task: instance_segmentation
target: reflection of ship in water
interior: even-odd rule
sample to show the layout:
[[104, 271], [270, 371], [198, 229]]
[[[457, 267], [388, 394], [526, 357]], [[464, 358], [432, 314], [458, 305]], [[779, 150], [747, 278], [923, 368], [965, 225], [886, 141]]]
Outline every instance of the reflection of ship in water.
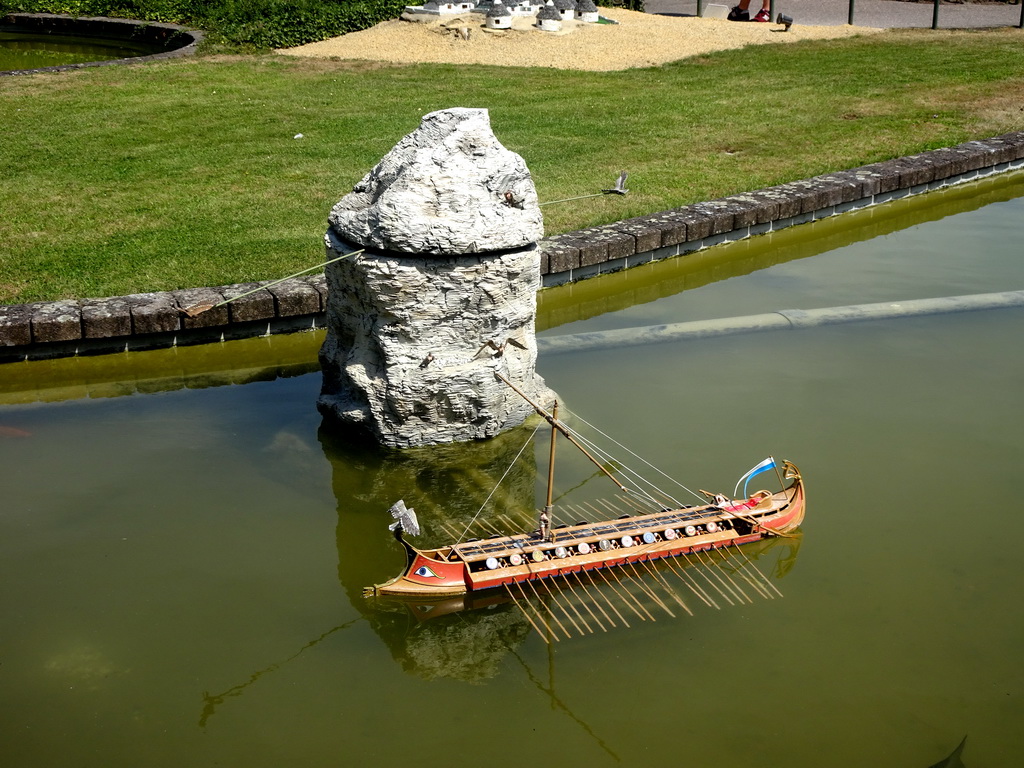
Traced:
[[[543, 682], [529, 667], [517, 650], [532, 628], [521, 611], [515, 609], [507, 592], [492, 591], [489, 595], [465, 595], [438, 601], [415, 602], [378, 599], [367, 602], [358, 586], [346, 585], [354, 606], [360, 609], [361, 615], [312, 638], [293, 653], [249, 674], [246, 680], [221, 692], [204, 692], [199, 727], [205, 728], [209, 720], [225, 702], [243, 694], [265, 676], [276, 672], [332, 636], [366, 620], [387, 645], [404, 670], [426, 679], [447, 678], [476, 682], [496, 676], [505, 657], [510, 656], [522, 667], [532, 683], [550, 699], [553, 707], [574, 721], [604, 750], [617, 759], [610, 747], [583, 722], [559, 696], [552, 679]], [[743, 548], [752, 563], [773, 585], [789, 573], [796, 561], [801, 537], [788, 539], [769, 539]], [[606, 587], [605, 597], [616, 599], [615, 592]], [[352, 584], [360, 585], [364, 578], [358, 575]], [[550, 598], [546, 604], [549, 611], [555, 608]], [[553, 666], [549, 664], [549, 679], [553, 674]]]

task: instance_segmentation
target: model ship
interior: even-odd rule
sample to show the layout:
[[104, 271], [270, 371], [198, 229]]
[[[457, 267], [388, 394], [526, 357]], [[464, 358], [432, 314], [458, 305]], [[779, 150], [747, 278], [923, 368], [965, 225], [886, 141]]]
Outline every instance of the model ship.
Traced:
[[[801, 475], [794, 464], [769, 457], [739, 478], [732, 497], [701, 490], [707, 502], [694, 505], [668, 503], [652, 491], [632, 489], [623, 484], [595, 457], [580, 435], [559, 419], [557, 402], [551, 412], [534, 402], [500, 374], [494, 374], [521, 395], [552, 427], [546, 502], [534, 531], [455, 543], [431, 549], [418, 549], [404, 539], [404, 534], [419, 535], [419, 526], [414, 512], [400, 500], [390, 510], [396, 522], [390, 527], [406, 551], [407, 561], [404, 571], [393, 579], [366, 589], [366, 594], [428, 600], [459, 596], [480, 596], [488, 590], [522, 588], [524, 584], [585, 576], [592, 579], [596, 571], [641, 567], [707, 551], [731, 548], [768, 538], [790, 536], [804, 519], [805, 493]], [[552, 527], [555, 439], [561, 433], [618, 486], [620, 497], [632, 504], [632, 512], [610, 520]], [[759, 490], [747, 495], [750, 480], [773, 470], [782, 488], [777, 491]]]

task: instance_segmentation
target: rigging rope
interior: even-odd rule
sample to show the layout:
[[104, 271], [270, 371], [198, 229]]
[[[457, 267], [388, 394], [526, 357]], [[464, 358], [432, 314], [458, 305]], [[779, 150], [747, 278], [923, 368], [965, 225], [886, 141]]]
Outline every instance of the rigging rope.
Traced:
[[[559, 425], [567, 430], [571, 435], [600, 459], [610, 464], [617, 465], [621, 473], [627, 476], [639, 487], [635, 489], [625, 488], [626, 493], [635, 497], [639, 496], [638, 501], [651, 504], [660, 509], [665, 508], [665, 504], [642, 486], [646, 486], [678, 506], [684, 505], [667, 492], [618, 459], [596, 443], [559, 419]], [[541, 422], [533, 430], [472, 518], [466, 526], [455, 544], [461, 544], [486, 506], [535, 437], [537, 432], [545, 423]], [[660, 475], [668, 479], [699, 500], [703, 501], [703, 497], [687, 487], [574, 412], [564, 409], [567, 413]], [[552, 509], [552, 524], [557, 513]]]
[[659, 510], [665, 507], [664, 501], [656, 498], [648, 491], [639, 486], [647, 486], [662, 495], [663, 499], [668, 499], [673, 505], [682, 506], [676, 499], [624, 463], [614, 457], [598, 445], [575, 430], [571, 430], [574, 437], [607, 460], [617, 465], [622, 473], [630, 476], [639, 488], [635, 489], [626, 488], [625, 492], [630, 495], [640, 495], [644, 501], [653, 505]]
[[502, 476], [494, 486], [476, 513], [467, 525], [456, 544], [461, 544], [466, 535], [482, 511], [496, 491], [523, 453], [528, 445], [530, 445], [536, 433], [544, 423], [540, 422], [531, 433], [515, 457], [506, 469]]
[[[630, 475], [638, 486], [644, 484], [653, 488], [674, 503], [679, 504], [670, 495], [662, 491], [629, 467], [592, 441], [575, 430], [563, 425], [573, 436], [577, 440], [600, 458], [618, 467], [623, 474]], [[636, 489], [624, 488], [626, 493], [632, 495], [640, 495], [659, 510], [665, 505], [641, 487]]]
[[[704, 497], [688, 488], [677, 480], [632, 451], [598, 428], [588, 422], [576, 413], [573, 413], [574, 417], [578, 419], [583, 423], [603, 436], [655, 471], [659, 474], [668, 479], [699, 500], [704, 501]], [[667, 492], [665, 495], [672, 498]], [[657, 489], [652, 483], [651, 485]]]

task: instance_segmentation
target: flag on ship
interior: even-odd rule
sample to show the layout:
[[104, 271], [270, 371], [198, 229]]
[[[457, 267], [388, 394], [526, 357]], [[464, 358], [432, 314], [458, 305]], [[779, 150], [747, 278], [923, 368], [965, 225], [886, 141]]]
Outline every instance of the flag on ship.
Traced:
[[775, 468], [776, 464], [773, 457], [768, 457], [750, 470], [741, 477], [739, 479], [734, 490], [734, 498], [741, 483], [743, 483], [743, 497], [747, 496], [747, 487], [750, 480], [754, 477]]

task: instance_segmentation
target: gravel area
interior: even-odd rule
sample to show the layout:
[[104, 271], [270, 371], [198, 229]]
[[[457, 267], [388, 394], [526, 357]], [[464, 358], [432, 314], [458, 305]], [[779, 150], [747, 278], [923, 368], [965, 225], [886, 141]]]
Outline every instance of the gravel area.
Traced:
[[570, 21], [560, 33], [542, 32], [531, 25], [532, 19], [518, 18], [512, 30], [485, 30], [482, 15], [470, 13], [445, 17], [433, 23], [392, 20], [363, 31], [280, 51], [284, 54], [305, 57], [352, 59], [397, 63], [454, 63], [606, 71], [653, 66], [700, 54], [754, 44], [782, 44], [808, 39], [832, 39], [882, 31], [876, 28], [849, 26], [794, 26], [787, 32], [775, 24], [738, 23], [717, 19], [652, 15], [619, 9], [601, 8], [601, 14], [619, 24], [584, 24]]

